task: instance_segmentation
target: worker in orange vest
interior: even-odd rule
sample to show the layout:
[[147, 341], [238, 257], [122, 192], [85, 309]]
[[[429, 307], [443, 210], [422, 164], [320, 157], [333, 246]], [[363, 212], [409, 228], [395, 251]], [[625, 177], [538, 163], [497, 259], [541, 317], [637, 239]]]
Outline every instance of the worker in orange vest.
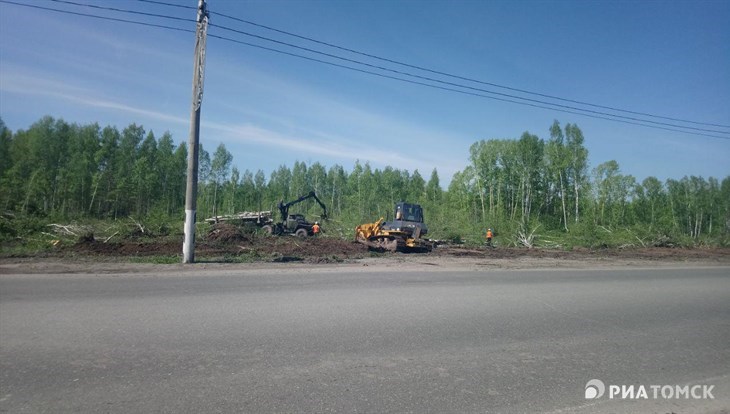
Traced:
[[318, 222], [315, 222], [313, 226], [312, 225], [312, 229], [314, 236], [317, 236], [320, 232], [320, 227]]
[[492, 237], [493, 237], [492, 229], [490, 228], [488, 228], [486, 234], [486, 238], [487, 246], [491, 246]]

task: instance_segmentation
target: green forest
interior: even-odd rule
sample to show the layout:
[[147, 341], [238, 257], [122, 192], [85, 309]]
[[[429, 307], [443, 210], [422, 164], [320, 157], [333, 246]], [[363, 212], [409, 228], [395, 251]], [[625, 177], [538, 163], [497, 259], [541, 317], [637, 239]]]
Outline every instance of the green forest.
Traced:
[[[357, 162], [351, 166], [296, 163], [279, 166], [269, 174], [235, 168], [232, 155], [223, 144], [210, 152], [200, 147], [198, 222], [215, 215], [276, 209], [278, 201], [290, 201], [313, 190], [327, 206], [331, 217], [324, 225], [327, 236], [352, 237], [354, 226], [391, 215], [394, 203], [402, 200], [423, 205], [431, 238], [481, 244], [487, 227], [494, 229], [497, 245], [569, 249], [573, 247], [728, 246], [730, 238], [730, 176], [721, 179], [692, 176], [662, 181], [652, 176], [640, 181], [622, 172], [617, 161], [611, 160], [591, 167], [580, 126], [553, 122], [544, 138], [526, 131], [520, 138], [480, 140], [469, 147], [470, 163], [453, 176], [447, 189], [442, 188], [436, 167], [426, 174], [390, 167], [373, 169], [368, 163]], [[141, 222], [166, 222], [182, 235], [188, 148], [184, 142], [176, 143], [168, 132], [159, 136], [134, 123], [121, 130], [109, 126], [72, 124], [46, 115], [26, 130], [10, 131], [0, 119], [0, 242], [15, 240], [50, 223], [133, 220]], [[314, 219], [322, 212], [314, 202], [304, 202], [292, 208]]]

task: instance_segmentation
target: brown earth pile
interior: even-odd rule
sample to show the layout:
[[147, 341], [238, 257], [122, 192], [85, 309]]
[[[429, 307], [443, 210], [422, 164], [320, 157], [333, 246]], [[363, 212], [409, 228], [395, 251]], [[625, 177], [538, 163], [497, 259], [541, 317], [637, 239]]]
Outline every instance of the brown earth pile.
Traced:
[[[368, 253], [367, 247], [356, 242], [334, 238], [320, 237], [300, 238], [292, 236], [271, 236], [245, 232], [240, 228], [231, 224], [219, 223], [206, 234], [198, 235], [196, 242], [196, 256], [226, 256], [230, 257], [245, 256], [251, 260], [283, 262], [291, 261], [324, 262], [335, 262], [362, 257]], [[73, 245], [60, 249], [60, 253], [100, 256], [161, 256], [182, 255], [182, 240], [162, 240], [148, 239], [126, 240], [119, 242], [107, 242], [84, 239]]]
[[[196, 242], [196, 257], [222, 258], [234, 260], [237, 256], [241, 260], [284, 262], [299, 261], [314, 263], [338, 262], [372, 256], [382, 257], [406, 255], [402, 253], [370, 253], [367, 247], [354, 241], [327, 237], [316, 237], [300, 238], [292, 236], [272, 236], [242, 232], [238, 227], [227, 224], [217, 224], [208, 234], [198, 235]], [[596, 249], [576, 248], [571, 251], [547, 249], [468, 247], [456, 245], [442, 245], [427, 253], [410, 253], [419, 257], [436, 257], [501, 259], [542, 258], [580, 260], [584, 258], [619, 259], [636, 259], [654, 261], [708, 260], [712, 262], [730, 262], [730, 248], [703, 248], [693, 249], [671, 248]], [[104, 243], [98, 240], [83, 240], [73, 245], [58, 250], [59, 254], [119, 257], [132, 256], [182, 256], [182, 240], [157, 240], [153, 238]]]

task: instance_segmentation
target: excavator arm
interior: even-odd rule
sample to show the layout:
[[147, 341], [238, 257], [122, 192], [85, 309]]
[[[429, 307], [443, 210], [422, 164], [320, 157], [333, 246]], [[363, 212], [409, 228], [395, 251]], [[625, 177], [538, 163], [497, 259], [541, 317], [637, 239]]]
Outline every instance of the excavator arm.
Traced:
[[278, 206], [281, 215], [282, 221], [286, 222], [288, 215], [289, 207], [304, 201], [310, 198], [314, 198], [316, 202], [320, 205], [323, 211], [322, 218], [327, 220], [327, 208], [322, 202], [316, 195], [314, 191], [312, 191], [307, 194], [302, 196], [295, 200], [285, 203], [281, 201]]
[[319, 204], [323, 211], [321, 217], [324, 221], [328, 218], [327, 209], [325, 205], [316, 195], [313, 191], [309, 193], [315, 201]]

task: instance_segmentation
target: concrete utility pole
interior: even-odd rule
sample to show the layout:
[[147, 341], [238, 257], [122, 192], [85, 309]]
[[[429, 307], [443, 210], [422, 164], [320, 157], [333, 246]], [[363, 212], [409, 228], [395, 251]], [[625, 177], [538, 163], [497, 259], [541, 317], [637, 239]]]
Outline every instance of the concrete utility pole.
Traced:
[[209, 16], [205, 0], [199, 0], [198, 5], [196, 38], [194, 62], [192, 97], [191, 125], [188, 148], [189, 146], [187, 177], [184, 233], [183, 256], [183, 263], [194, 263], [195, 232], [198, 174], [199, 140], [200, 118], [200, 111], [202, 102], [205, 59], [205, 49]]

